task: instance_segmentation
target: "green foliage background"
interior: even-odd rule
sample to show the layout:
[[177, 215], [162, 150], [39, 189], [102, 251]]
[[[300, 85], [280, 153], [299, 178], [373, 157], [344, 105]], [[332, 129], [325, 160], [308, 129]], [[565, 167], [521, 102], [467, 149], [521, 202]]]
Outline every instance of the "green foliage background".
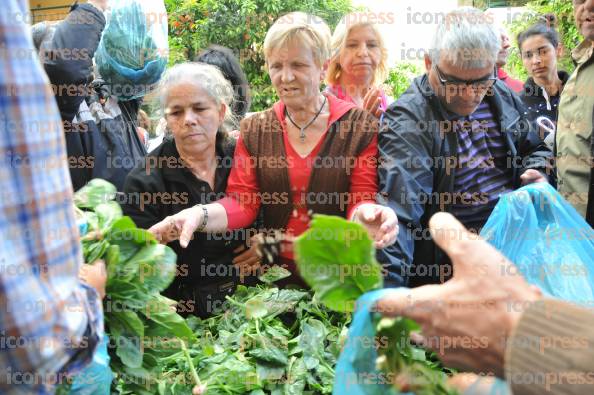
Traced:
[[510, 74], [524, 82], [527, 78], [527, 73], [522, 63], [516, 39], [518, 34], [534, 23], [538, 21], [538, 16], [551, 13], [557, 15], [557, 29], [561, 38], [564, 51], [562, 58], [559, 59], [558, 68], [571, 73], [574, 68], [571, 57], [571, 50], [577, 46], [582, 40], [574, 21], [572, 0], [535, 0], [527, 3], [527, 8], [534, 15], [520, 18], [507, 26], [514, 44], [514, 48], [508, 60], [508, 63], [505, 68]]
[[[247, 76], [252, 90], [252, 104], [251, 111], [260, 111], [271, 106], [277, 98], [264, 66], [264, 60], [262, 47], [266, 32], [275, 20], [282, 15], [294, 11], [302, 11], [321, 16], [333, 30], [342, 15], [355, 10], [350, 0], [164, 0], [169, 16], [169, 27], [170, 65], [191, 59], [210, 44], [224, 45], [232, 49], [238, 57]], [[574, 22], [572, 0], [534, 0], [525, 4], [530, 14], [517, 19], [507, 26], [514, 44], [505, 69], [513, 76], [523, 81], [527, 78], [527, 73], [522, 63], [516, 40], [517, 34], [538, 20], [538, 16], [549, 13], [556, 14], [565, 54], [559, 61], [559, 69], [572, 72], [574, 68], [571, 57], [571, 50], [582, 41]], [[422, 65], [410, 62], [398, 63], [390, 72], [386, 84], [388, 92], [394, 99], [398, 98], [408, 87], [414, 77], [424, 72]]]
[[400, 97], [408, 88], [414, 78], [424, 73], [425, 71], [422, 65], [418, 63], [408, 62], [401, 62], [391, 69], [385, 84], [391, 91], [386, 93], [393, 97], [394, 100]]
[[262, 47], [267, 30], [278, 17], [292, 11], [302, 11], [322, 17], [329, 25], [332, 30], [343, 15], [354, 9], [350, 0], [165, 0], [169, 21], [170, 31], [169, 35], [170, 59], [171, 64], [193, 59], [195, 55], [210, 44], [218, 44], [231, 48], [238, 57], [247, 76], [252, 90], [252, 102], [251, 111], [259, 111], [270, 107], [277, 98], [265, 69]]

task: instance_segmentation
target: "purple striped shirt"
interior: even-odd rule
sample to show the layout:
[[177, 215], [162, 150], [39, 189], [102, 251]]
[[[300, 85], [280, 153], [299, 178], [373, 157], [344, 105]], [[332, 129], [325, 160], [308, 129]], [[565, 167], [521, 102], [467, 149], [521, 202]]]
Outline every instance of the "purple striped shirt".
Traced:
[[478, 230], [483, 226], [498, 201], [500, 195], [511, 191], [513, 185], [511, 168], [507, 164], [507, 148], [504, 137], [487, 101], [483, 100], [474, 113], [457, 121], [454, 126], [458, 139], [458, 164], [455, 175], [454, 184], [454, 194], [452, 198], [451, 213], [459, 219], [466, 227]]

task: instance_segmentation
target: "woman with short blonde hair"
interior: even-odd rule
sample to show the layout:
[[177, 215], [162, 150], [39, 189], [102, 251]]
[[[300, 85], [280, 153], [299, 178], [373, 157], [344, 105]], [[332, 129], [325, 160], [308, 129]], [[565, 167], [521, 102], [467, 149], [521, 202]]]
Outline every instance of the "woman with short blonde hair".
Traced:
[[270, 28], [265, 37], [263, 48], [266, 61], [268, 63], [269, 57], [275, 49], [286, 47], [290, 43], [297, 42], [301, 43], [310, 48], [314, 62], [317, 66], [322, 67], [330, 56], [331, 52], [330, 44], [331, 32], [327, 24], [319, 17], [301, 12], [293, 12], [280, 17]]
[[301, 234], [309, 227], [311, 215], [316, 213], [341, 216], [363, 224], [368, 230], [378, 249], [394, 243], [398, 231], [396, 215], [391, 208], [376, 204], [377, 184], [377, 143], [378, 121], [374, 116], [350, 103], [319, 91], [329, 54], [330, 29], [320, 18], [302, 13], [291, 13], [277, 20], [267, 33], [264, 43], [266, 66], [272, 82], [280, 100], [269, 109], [255, 114], [243, 120], [227, 189], [227, 197], [213, 204], [198, 205], [170, 217], [150, 229], [162, 242], [179, 238], [182, 245], [187, 243], [195, 231], [217, 232], [245, 227], [252, 222], [261, 210], [263, 228], [277, 235], [281, 233], [281, 244], [270, 249], [266, 262], [286, 267], [294, 274], [286, 283], [304, 285], [293, 262], [292, 239]]
[[387, 108], [388, 100], [380, 86], [387, 76], [387, 61], [388, 53], [381, 34], [376, 24], [369, 21], [368, 14], [362, 13], [352, 13], [344, 16], [338, 24], [331, 39], [332, 55], [329, 65], [326, 80], [328, 86], [327, 91], [344, 100], [350, 101], [378, 116]]

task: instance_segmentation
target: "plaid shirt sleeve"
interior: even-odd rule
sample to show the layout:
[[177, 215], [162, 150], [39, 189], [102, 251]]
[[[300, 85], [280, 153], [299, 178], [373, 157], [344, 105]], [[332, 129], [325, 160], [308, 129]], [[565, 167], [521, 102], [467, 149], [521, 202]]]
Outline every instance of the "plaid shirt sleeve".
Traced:
[[80, 283], [78, 273], [82, 258], [78, 232], [73, 209], [72, 188], [68, 170], [61, 119], [49, 84], [34, 49], [29, 26], [25, 22], [29, 16], [28, 2], [24, 0], [5, 0], [0, 13], [0, 166], [0, 393], [52, 394], [52, 385], [65, 372], [75, 372], [89, 362], [96, 345], [103, 334], [103, 320], [101, 303], [95, 290]]

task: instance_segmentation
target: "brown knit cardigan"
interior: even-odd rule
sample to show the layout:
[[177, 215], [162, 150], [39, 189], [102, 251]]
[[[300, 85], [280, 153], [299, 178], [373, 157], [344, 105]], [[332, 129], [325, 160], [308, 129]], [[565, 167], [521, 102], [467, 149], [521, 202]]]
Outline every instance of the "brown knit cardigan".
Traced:
[[[365, 110], [353, 108], [332, 124], [326, 135], [314, 164], [306, 193], [309, 197], [305, 203], [308, 209], [315, 213], [346, 217], [346, 204], [340, 198], [350, 191], [350, 175], [353, 169], [349, 166], [371, 142], [378, 132], [379, 126], [378, 120]], [[241, 135], [252, 162], [257, 164], [256, 173], [261, 193], [284, 193], [290, 198], [282, 202], [262, 202], [264, 228], [284, 230], [294, 209], [289, 178], [288, 167], [281, 123], [272, 109], [255, 114], [241, 122]]]

